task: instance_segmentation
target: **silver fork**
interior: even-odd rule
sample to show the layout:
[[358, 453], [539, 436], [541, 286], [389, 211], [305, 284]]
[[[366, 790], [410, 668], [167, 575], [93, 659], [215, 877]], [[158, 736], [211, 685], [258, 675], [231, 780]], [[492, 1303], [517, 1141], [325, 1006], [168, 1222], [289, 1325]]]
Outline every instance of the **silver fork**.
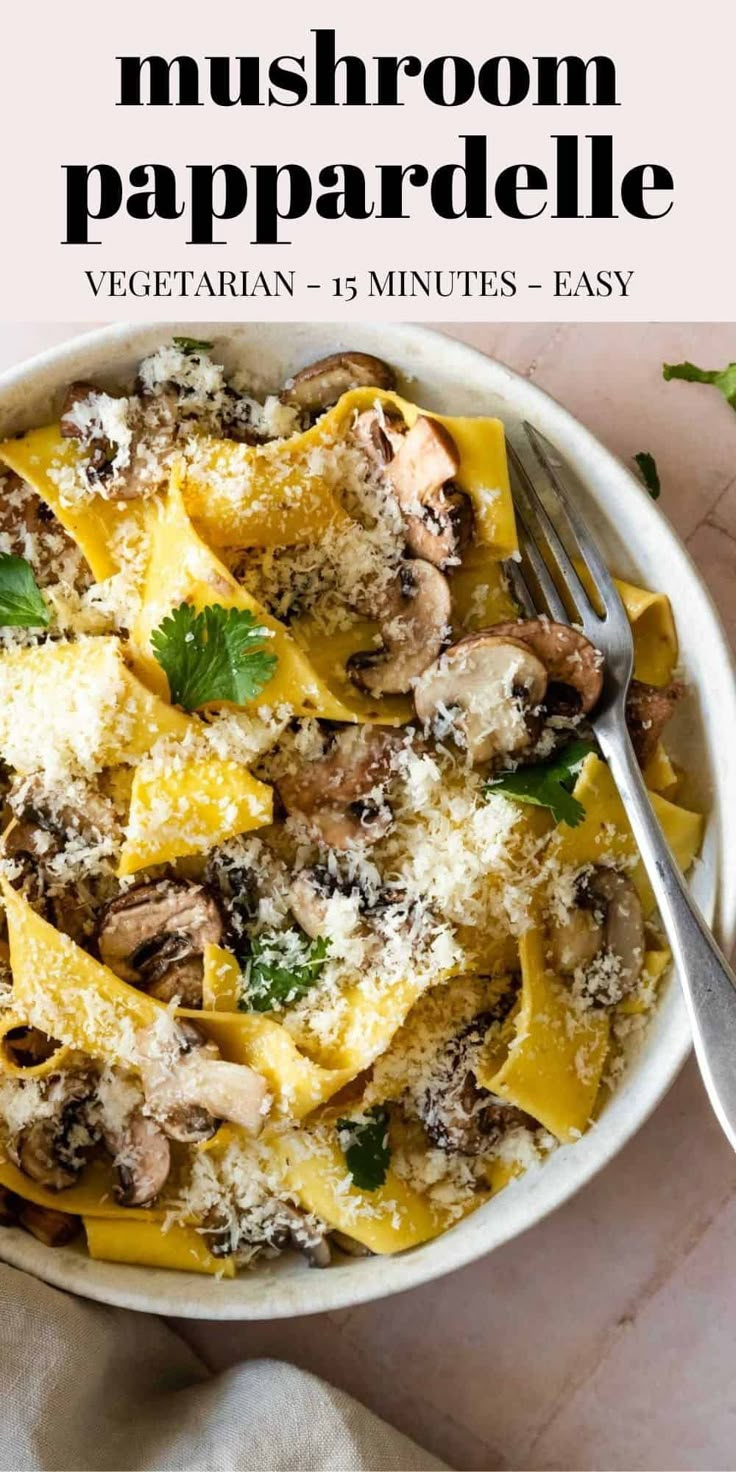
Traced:
[[545, 450], [540, 436], [530, 424], [523, 426], [551, 490], [550, 504], [566, 537], [572, 536], [591, 575], [602, 612], [597, 611], [556, 528], [520, 457], [509, 444], [509, 456], [516, 482], [514, 498], [519, 524], [521, 556], [531, 570], [544, 606], [540, 607], [518, 563], [508, 564], [514, 591], [526, 615], [548, 614], [554, 621], [579, 624], [587, 638], [603, 653], [605, 670], [602, 697], [591, 719], [596, 736], [616, 784], [653, 890], [688, 1008], [699, 1066], [713, 1109], [732, 1146], [736, 1150], [736, 978], [699, 911], [674, 860], [650, 802], [626, 724], [626, 698], [633, 670], [634, 650], [630, 624], [608, 568], [581, 515]]

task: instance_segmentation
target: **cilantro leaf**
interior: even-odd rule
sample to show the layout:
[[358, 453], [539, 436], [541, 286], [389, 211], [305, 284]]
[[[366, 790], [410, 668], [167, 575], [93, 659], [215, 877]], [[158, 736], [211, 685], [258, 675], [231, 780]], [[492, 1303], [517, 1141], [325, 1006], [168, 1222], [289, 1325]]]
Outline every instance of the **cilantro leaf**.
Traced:
[[226, 701], [241, 705], [255, 697], [273, 676], [277, 665], [277, 656], [266, 651], [264, 643], [270, 636], [265, 628], [257, 624], [254, 615], [248, 610], [228, 609], [218, 604], [207, 605], [198, 615], [188, 603], [181, 603], [151, 634], [151, 644], [154, 655], [168, 679], [172, 701], [190, 712], [212, 702]]
[[485, 795], [498, 793], [516, 801], [549, 808], [557, 822], [563, 822], [570, 827], [577, 827], [584, 817], [584, 806], [570, 793], [584, 759], [596, 749], [592, 743], [581, 740], [573, 740], [551, 761], [532, 764], [490, 779], [484, 788]]
[[0, 553], [0, 625], [19, 627], [47, 627], [50, 621], [50, 615], [29, 563], [24, 558], [6, 553]]
[[677, 365], [663, 364], [663, 376], [665, 380], [679, 379], [692, 382], [714, 385], [724, 396], [733, 409], [736, 410], [736, 363], [730, 363], [724, 370], [704, 370], [687, 361]]
[[253, 937], [250, 942], [249, 954], [243, 963], [245, 990], [240, 1003], [240, 1010], [267, 1012], [290, 1004], [304, 996], [319, 979], [329, 948], [329, 941], [321, 936], [310, 942], [294, 930]]
[[188, 356], [211, 350], [213, 346], [212, 342], [197, 339], [185, 336], [177, 336], [173, 337], [173, 345]]
[[337, 1120], [338, 1140], [354, 1183], [360, 1190], [373, 1191], [384, 1183], [390, 1160], [390, 1149], [388, 1139], [388, 1112], [384, 1105], [373, 1105], [360, 1117]]
[[661, 493], [661, 485], [656, 463], [651, 453], [642, 451], [635, 455], [634, 459], [638, 467], [643, 481], [652, 499], [657, 500]]

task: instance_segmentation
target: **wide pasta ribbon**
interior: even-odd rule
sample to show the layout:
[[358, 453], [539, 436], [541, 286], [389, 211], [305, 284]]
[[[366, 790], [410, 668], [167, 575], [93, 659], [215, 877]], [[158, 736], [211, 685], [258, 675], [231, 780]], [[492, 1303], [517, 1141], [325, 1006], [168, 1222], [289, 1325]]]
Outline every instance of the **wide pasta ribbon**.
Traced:
[[157, 696], [127, 667], [120, 639], [105, 635], [67, 641], [52, 641], [5, 652], [0, 657], [0, 755], [17, 772], [28, 775], [57, 762], [62, 768], [71, 765], [89, 773], [127, 763], [136, 764], [161, 737], [183, 737], [194, 727], [192, 719]]
[[[586, 815], [577, 827], [571, 828], [563, 824], [558, 827], [555, 851], [561, 862], [575, 867], [606, 862], [625, 867], [637, 889], [647, 915], [654, 909], [654, 897], [622, 803], [609, 769], [597, 756], [589, 755], [581, 769], [573, 794], [583, 805]], [[649, 797], [676, 861], [684, 872], [689, 868], [701, 846], [704, 820], [702, 816], [672, 802], [653, 791]]]
[[509, 1103], [529, 1113], [562, 1142], [570, 1142], [587, 1128], [593, 1112], [609, 1045], [610, 1017], [602, 1010], [579, 1011], [567, 988], [545, 968], [543, 933], [532, 929], [522, 937], [519, 946], [522, 972], [521, 1000], [515, 1026], [515, 1035], [500, 1069], [496, 1051], [476, 1069], [479, 1084]]
[[513, 506], [510, 493], [503, 424], [491, 417], [445, 416], [421, 408], [393, 392], [368, 387], [350, 390], [307, 431], [270, 445], [250, 447], [226, 441], [202, 439], [195, 445], [186, 470], [183, 492], [187, 508], [206, 540], [217, 546], [279, 546], [312, 539], [332, 523], [339, 522], [339, 485], [333, 487], [328, 458], [335, 445], [339, 445], [357, 414], [377, 404], [397, 409], [410, 428], [421, 414], [436, 420], [448, 428], [461, 458], [456, 480], [473, 502], [477, 540], [499, 560], [512, 554], [517, 546]]
[[238, 762], [213, 756], [199, 756], [173, 750], [167, 745], [165, 762], [155, 757], [145, 758], [134, 771], [126, 833], [118, 869], [119, 876], [129, 876], [148, 866], [174, 862], [178, 858], [204, 853], [238, 835], [270, 824], [273, 812], [273, 790], [255, 778]]
[[[181, 465], [174, 471], [168, 496], [153, 521], [141, 611], [131, 634], [136, 653], [136, 668], [155, 692], [166, 694], [166, 677], [150, 651], [150, 635], [165, 616], [185, 601], [198, 611], [210, 604], [250, 611], [259, 625], [269, 630], [268, 648], [278, 659], [275, 675], [248, 706], [255, 709], [267, 703], [273, 710], [283, 704], [298, 714], [348, 722], [367, 718], [394, 725], [397, 718], [379, 702], [368, 702], [355, 691], [351, 704], [332, 692], [325, 680], [320, 677], [289, 631], [272, 616], [240, 585], [197, 534], [186, 511], [181, 492]], [[399, 720], [407, 718], [401, 710]]]

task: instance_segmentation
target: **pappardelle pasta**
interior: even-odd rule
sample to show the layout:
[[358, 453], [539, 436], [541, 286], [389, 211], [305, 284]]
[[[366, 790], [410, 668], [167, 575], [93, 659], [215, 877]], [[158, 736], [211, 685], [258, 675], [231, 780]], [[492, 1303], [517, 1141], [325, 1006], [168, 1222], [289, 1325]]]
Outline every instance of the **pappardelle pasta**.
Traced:
[[[354, 351], [313, 363], [265, 398], [220, 366], [210, 344], [174, 338], [141, 363], [135, 383], [110, 393], [85, 382], [68, 387], [58, 422], [0, 444], [0, 748], [3, 812], [0, 878], [6, 930], [0, 957], [0, 1217], [55, 1246], [83, 1233], [92, 1257], [224, 1275], [293, 1247], [318, 1267], [352, 1256], [399, 1252], [435, 1237], [591, 1126], [641, 1034], [668, 961], [627, 819], [588, 722], [602, 690], [601, 656], [574, 627], [521, 616], [504, 570], [517, 548], [502, 425], [496, 418], [445, 417], [403, 398], [388, 364]], [[702, 818], [678, 803], [680, 775], [661, 742], [665, 724], [686, 690], [675, 678], [677, 637], [666, 597], [619, 582], [637, 647], [628, 721], [661, 824], [683, 870], [699, 851]]]

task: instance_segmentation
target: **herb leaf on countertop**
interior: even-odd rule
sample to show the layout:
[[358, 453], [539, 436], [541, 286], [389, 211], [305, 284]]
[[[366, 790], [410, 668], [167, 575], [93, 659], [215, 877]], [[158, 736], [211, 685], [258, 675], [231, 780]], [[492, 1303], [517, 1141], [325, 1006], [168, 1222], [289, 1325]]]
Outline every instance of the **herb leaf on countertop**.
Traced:
[[723, 395], [732, 408], [736, 411], [736, 363], [731, 363], [721, 370], [704, 370], [687, 361], [677, 365], [663, 364], [663, 378], [668, 381], [676, 379], [715, 386]]
[[638, 467], [643, 481], [653, 501], [659, 499], [661, 492], [661, 484], [655, 459], [651, 453], [642, 451], [635, 455], [634, 459]]

